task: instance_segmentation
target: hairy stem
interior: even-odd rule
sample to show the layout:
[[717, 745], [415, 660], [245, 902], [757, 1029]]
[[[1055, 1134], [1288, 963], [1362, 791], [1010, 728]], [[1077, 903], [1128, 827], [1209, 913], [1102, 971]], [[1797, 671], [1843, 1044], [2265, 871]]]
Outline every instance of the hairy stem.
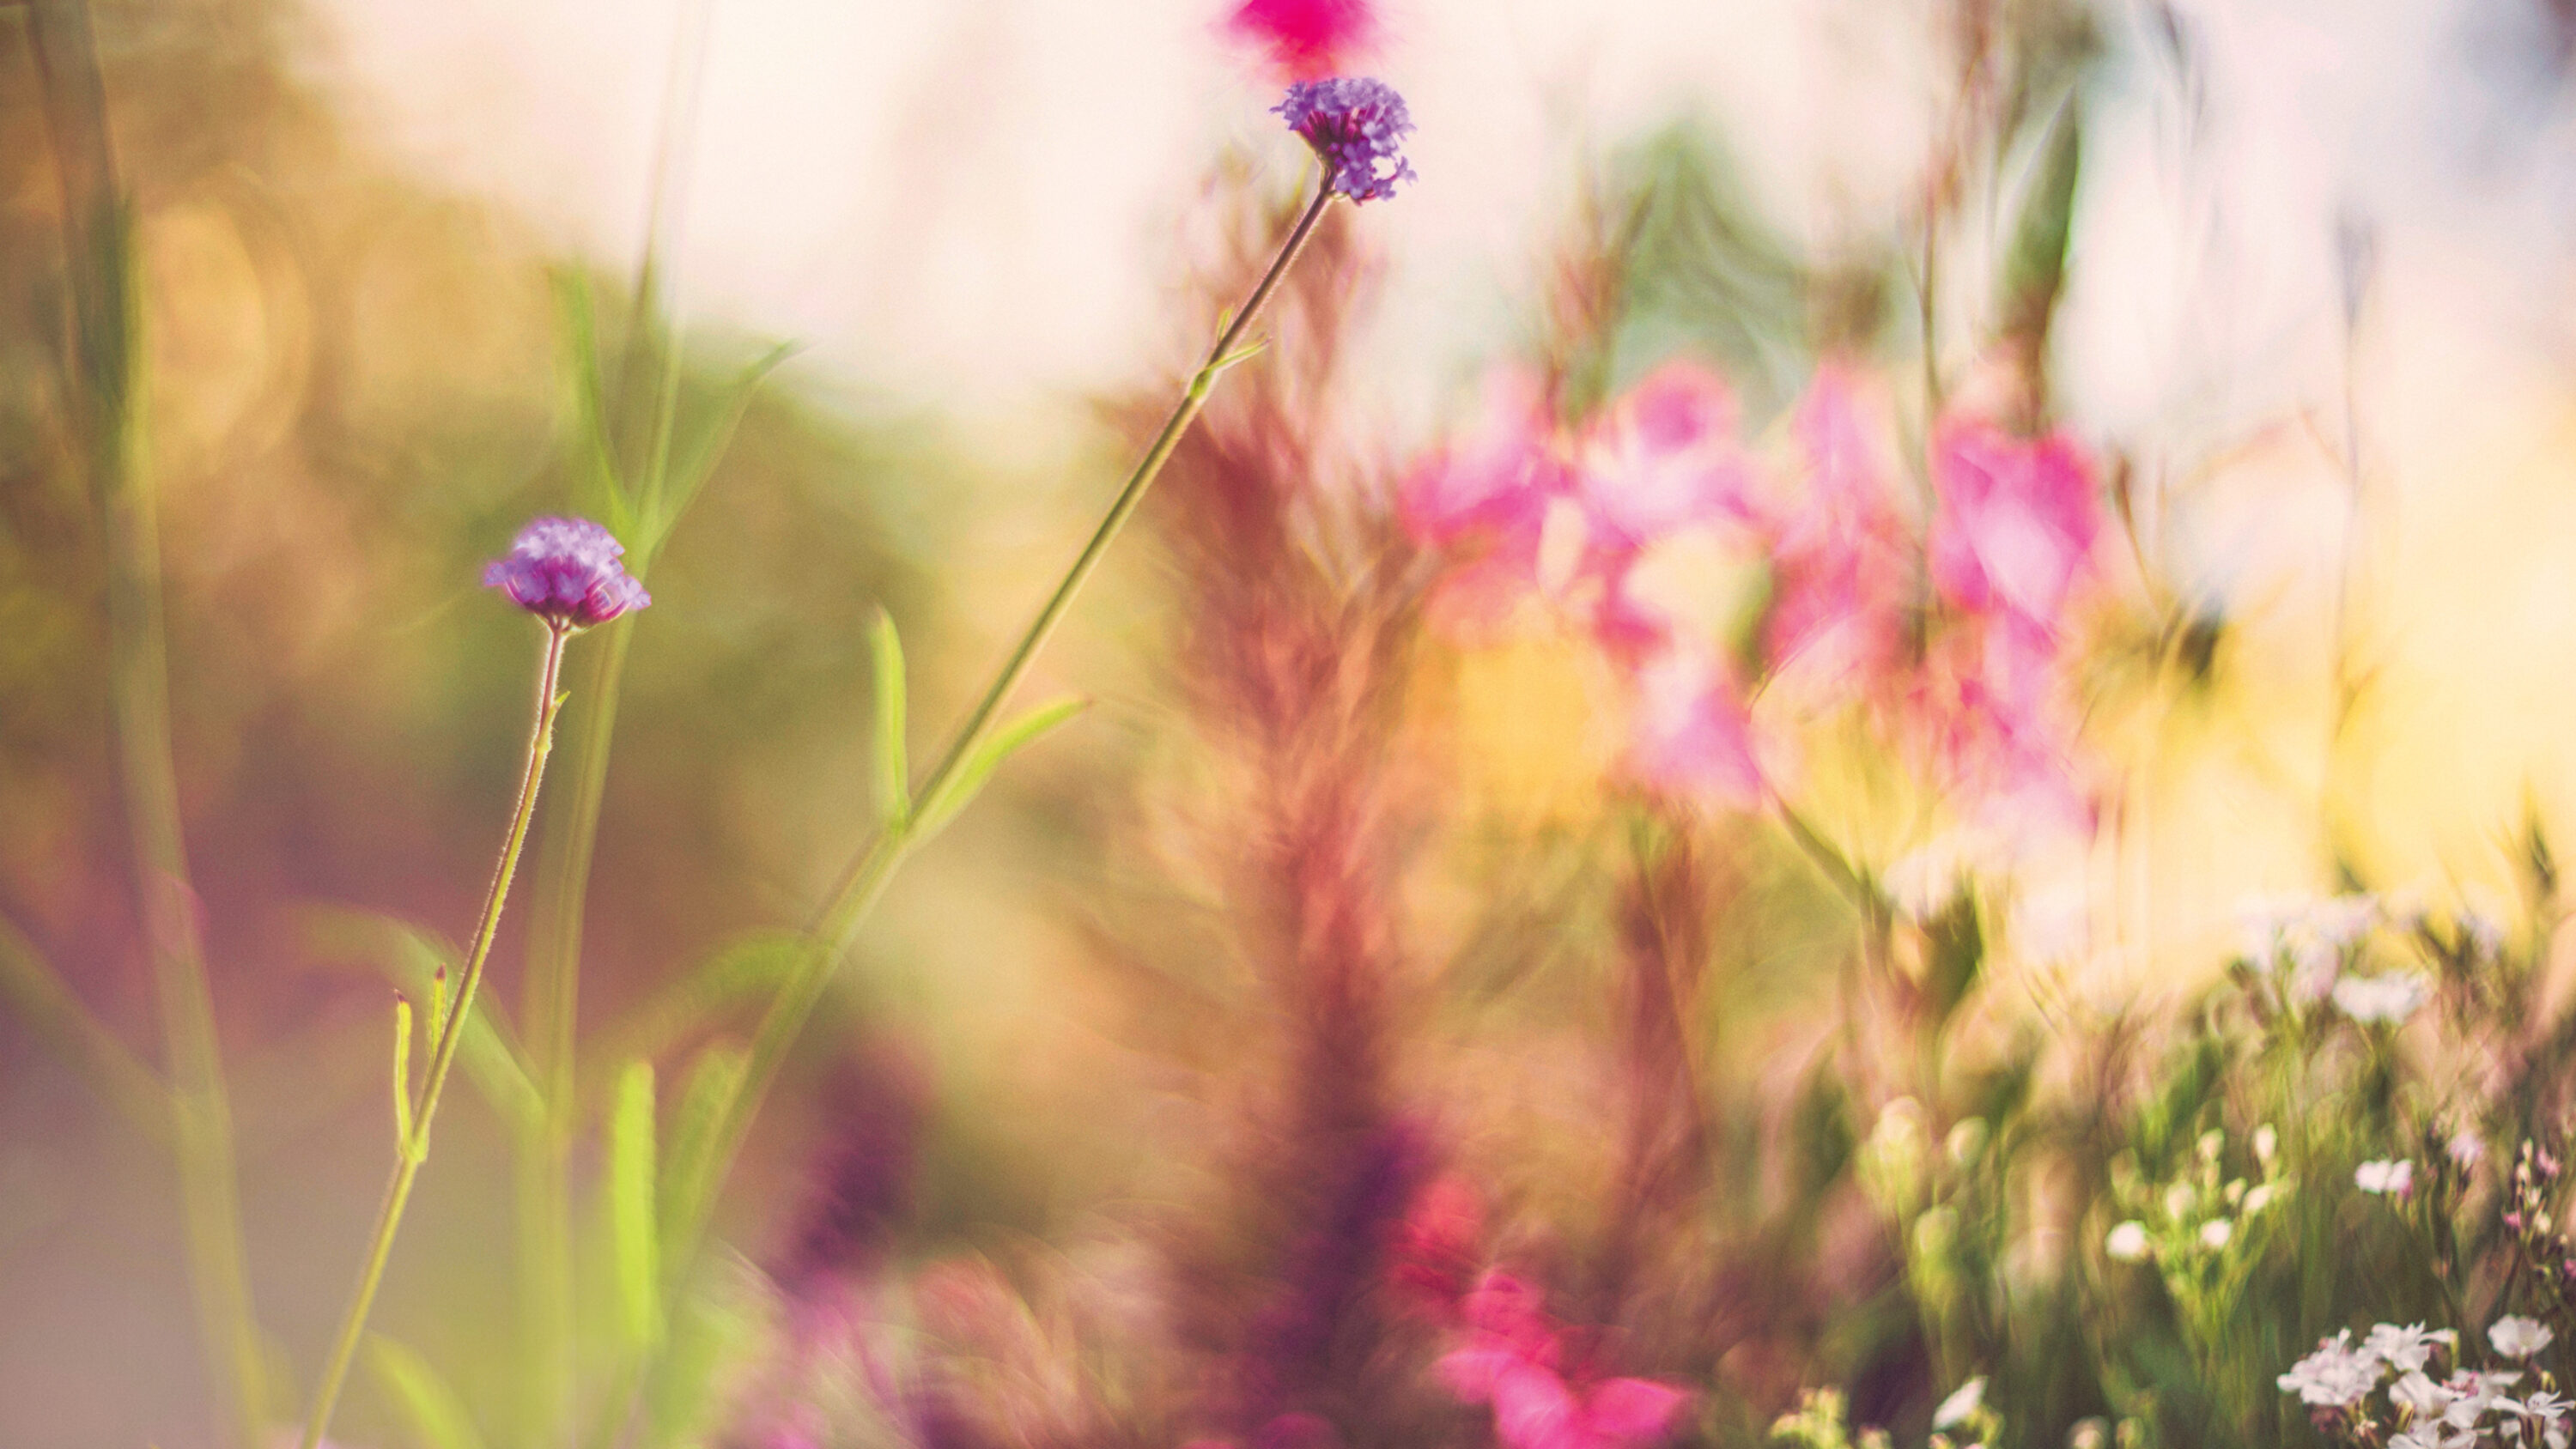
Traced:
[[516, 802], [460, 982], [444, 1019], [433, 1024], [430, 1065], [413, 1111], [411, 1138], [397, 1144], [397, 1157], [360, 1276], [337, 1333], [306, 1424], [301, 1449], [318, 1449], [378, 1291], [415, 1179], [428, 1153], [430, 1130], [480, 984], [533, 813], [562, 698], [558, 688], [564, 647], [571, 630], [548, 624], [533, 725]]
[[[997, 726], [1004, 707], [1075, 599], [1138, 507], [1228, 366], [1238, 359], [1237, 349], [1328, 209], [1333, 193], [1327, 174], [1246, 301], [1222, 330], [1093, 535], [1041, 608], [911, 798], [925, 806], [937, 802]], [[747, 1061], [746, 1078], [720, 1121], [706, 1179], [689, 1187], [682, 1241], [696, 1245], [751, 1124], [797, 1038], [872, 909], [910, 853], [921, 843], [919, 809], [891, 818], [846, 868], [828, 899], [808, 925], [800, 953], [758, 1027]], [[632, 1413], [631, 1402], [601, 1429], [613, 1440]], [[638, 1375], [628, 1393], [641, 1387]]]

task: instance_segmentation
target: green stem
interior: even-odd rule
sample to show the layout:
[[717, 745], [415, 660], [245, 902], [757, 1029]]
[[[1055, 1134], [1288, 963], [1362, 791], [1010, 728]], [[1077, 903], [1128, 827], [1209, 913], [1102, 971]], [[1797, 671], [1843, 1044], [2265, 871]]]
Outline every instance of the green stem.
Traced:
[[104, 524], [110, 635], [109, 666], [115, 742], [144, 930], [168, 1061], [171, 1133], [199, 1331], [211, 1376], [226, 1383], [234, 1437], [244, 1449], [255, 1449], [266, 1429], [265, 1369], [249, 1286], [230, 1115], [197, 904], [187, 861], [171, 740], [165, 611], [154, 492], [140, 464], [140, 316], [133, 282], [132, 215], [119, 180], [106, 115], [106, 96], [87, 4], [80, 0], [45, 0], [26, 11], [62, 196], [73, 357], [65, 391], [86, 451], [83, 460]]
[[[1143, 499], [1236, 354], [1237, 349], [1327, 211], [1334, 193], [1327, 174], [1246, 301], [1223, 329], [1092, 536], [1042, 607], [912, 797], [917, 807], [890, 819], [849, 865], [806, 931], [802, 950], [757, 1031], [747, 1059], [745, 1080], [720, 1120], [706, 1178], [691, 1188], [680, 1240], [695, 1247], [751, 1124], [796, 1040], [870, 912], [910, 853], [922, 842], [916, 826], [993, 731], [1009, 698]], [[630, 1405], [602, 1428], [613, 1435], [632, 1412]]]
[[431, 1062], [413, 1114], [412, 1138], [397, 1144], [397, 1156], [361, 1274], [338, 1331], [304, 1431], [301, 1449], [318, 1449], [372, 1307], [415, 1180], [427, 1154], [431, 1127], [483, 974], [533, 813], [562, 698], [558, 688], [564, 646], [572, 630], [548, 623], [535, 716], [517, 800], [460, 983], [444, 1020], [433, 1024]]

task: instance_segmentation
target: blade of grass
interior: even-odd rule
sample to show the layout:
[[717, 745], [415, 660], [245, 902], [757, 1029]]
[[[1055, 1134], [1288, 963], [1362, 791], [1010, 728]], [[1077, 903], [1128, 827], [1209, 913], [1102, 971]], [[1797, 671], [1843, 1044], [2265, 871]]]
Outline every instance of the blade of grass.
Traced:
[[369, 1336], [367, 1350], [370, 1368], [404, 1416], [417, 1440], [429, 1449], [485, 1449], [466, 1401], [423, 1356], [400, 1342], [379, 1334]]
[[105, 526], [112, 715], [124, 805], [167, 1059], [181, 1203], [201, 1343], [240, 1449], [257, 1449], [267, 1422], [266, 1370], [245, 1261], [231, 1117], [195, 894], [189, 873], [171, 743], [167, 643], [155, 491], [142, 461], [140, 307], [133, 274], [133, 213], [117, 175], [96, 43], [86, 0], [37, 0], [26, 8], [43, 109], [61, 190], [71, 318], [71, 362], [63, 394], [78, 423], [88, 481]]
[[660, 1337], [662, 1306], [657, 1198], [655, 1073], [649, 1061], [633, 1061], [621, 1073], [609, 1125], [608, 1152], [609, 1219], [620, 1320], [628, 1352], [647, 1351]]
[[9, 923], [0, 920], [0, 1000], [6, 1000], [22, 1020], [140, 1133], [166, 1149], [175, 1145], [171, 1097], [156, 1073], [101, 1024], [68, 988], [32, 945]]

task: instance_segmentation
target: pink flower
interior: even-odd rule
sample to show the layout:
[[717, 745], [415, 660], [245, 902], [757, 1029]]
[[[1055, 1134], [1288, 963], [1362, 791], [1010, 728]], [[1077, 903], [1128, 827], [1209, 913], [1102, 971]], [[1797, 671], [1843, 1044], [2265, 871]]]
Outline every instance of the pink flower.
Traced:
[[1444, 1356], [1435, 1368], [1439, 1378], [1462, 1402], [1492, 1405], [1496, 1435], [1507, 1449], [1640, 1449], [1663, 1438], [1688, 1400], [1684, 1390], [1648, 1379], [1569, 1377], [1560, 1369], [1560, 1339], [1541, 1311], [1537, 1293], [1506, 1274], [1493, 1273], [1468, 1297], [1468, 1343]]
[[1284, 79], [1313, 79], [1347, 72], [1375, 46], [1381, 26], [1370, 0], [1243, 0], [1223, 24], [1228, 37], [1259, 47]]
[[1983, 421], [1945, 421], [1936, 432], [1932, 478], [1940, 504], [1931, 526], [1929, 562], [1933, 584], [1945, 601], [1972, 614], [2008, 613], [2029, 624], [2053, 631], [2073, 589], [2090, 569], [2092, 548], [2102, 522], [2091, 470], [2076, 445], [2061, 434], [2022, 441]]
[[1734, 439], [1737, 409], [1724, 379], [1689, 361], [1674, 361], [1656, 369], [1586, 429], [1576, 490], [1598, 546], [1608, 553], [1633, 553], [1687, 526], [1721, 520], [1751, 521], [1750, 466]]
[[1773, 554], [1779, 574], [1766, 639], [1773, 668], [1796, 667], [1836, 683], [1855, 675], [1882, 681], [1897, 666], [1904, 642], [1910, 578], [1914, 575], [1912, 541], [1895, 501], [1881, 419], [1864, 415], [1860, 381], [1837, 366], [1820, 368], [1796, 414], [1795, 429], [1805, 469], [1803, 490], [1783, 511]]
[[1709, 651], [1685, 645], [1668, 649], [1639, 668], [1630, 737], [1629, 770], [1639, 782], [1666, 794], [1743, 806], [1757, 803], [1764, 794], [1764, 777], [1756, 756], [1749, 712], [1726, 664]]
[[2072, 729], [2058, 701], [2058, 649], [2053, 636], [2009, 616], [1952, 632], [1928, 658], [1910, 703], [1936, 775], [1967, 800], [1971, 811], [2015, 833], [2083, 829], [2092, 816], [2074, 772]]
[[1490, 625], [1508, 616], [1517, 604], [1539, 590], [1542, 540], [1551, 506], [1570, 489], [1571, 479], [1557, 452], [1552, 418], [1543, 386], [1533, 374], [1503, 369], [1488, 379], [1485, 415], [1474, 431], [1418, 460], [1398, 486], [1398, 517], [1416, 544], [1451, 554], [1433, 608], [1453, 624]]

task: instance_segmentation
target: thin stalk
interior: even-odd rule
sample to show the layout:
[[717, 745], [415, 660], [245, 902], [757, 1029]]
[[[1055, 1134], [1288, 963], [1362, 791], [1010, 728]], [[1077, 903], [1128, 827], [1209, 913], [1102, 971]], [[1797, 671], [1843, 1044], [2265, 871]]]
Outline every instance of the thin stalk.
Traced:
[[[1239, 359], [1237, 349], [1325, 214], [1334, 194], [1328, 173], [1251, 293], [1219, 335], [1095, 531], [911, 797], [926, 806], [939, 799], [997, 725], [1002, 709], [1149, 490], [1226, 369]], [[697, 1185], [687, 1205], [683, 1241], [696, 1245], [749, 1129], [803, 1027], [827, 988], [834, 968], [853, 945], [860, 928], [904, 861], [921, 842], [917, 809], [890, 818], [852, 861], [806, 930], [802, 950], [758, 1028], [747, 1059], [745, 1080], [718, 1124], [708, 1177]], [[643, 1378], [638, 1374], [611, 1403], [626, 1406], [601, 1427], [609, 1436], [621, 1432]]]
[[[524, 1004], [527, 1027], [545, 1111], [521, 1133], [516, 1154], [520, 1293], [530, 1445], [561, 1442], [571, 1421], [576, 1287], [572, 1257], [572, 1153], [580, 1122], [576, 1047], [580, 968], [587, 904], [611, 747], [634, 623], [622, 618], [599, 652], [586, 695], [589, 712], [572, 739], [572, 792], [549, 823], [539, 856]], [[663, 513], [682, 371], [666, 266], [703, 76], [712, 0], [695, 0], [681, 14], [670, 61], [621, 379], [630, 380], [645, 358], [659, 355], [641, 483], [635, 495], [641, 535], [630, 540], [629, 573], [642, 581], [670, 523]], [[627, 475], [609, 436], [596, 439], [622, 481]]]
[[26, 11], [62, 197], [74, 354], [66, 395], [82, 435], [84, 466], [104, 524], [112, 713], [122, 793], [169, 1074], [171, 1134], [200, 1341], [241, 1449], [255, 1449], [266, 1431], [266, 1374], [246, 1265], [231, 1118], [197, 904], [186, 855], [171, 738], [165, 609], [154, 489], [141, 463], [139, 305], [133, 286], [131, 214], [117, 174], [94, 35], [84, 0], [43, 0]]
[[390, 1179], [360, 1277], [337, 1334], [304, 1431], [301, 1449], [318, 1449], [378, 1291], [415, 1179], [427, 1156], [431, 1127], [483, 974], [533, 813], [563, 696], [558, 689], [564, 647], [572, 630], [548, 623], [534, 721], [517, 799], [460, 983], [443, 1021], [435, 1023], [430, 1065], [411, 1116], [414, 1125], [410, 1138], [397, 1144], [397, 1162]]

